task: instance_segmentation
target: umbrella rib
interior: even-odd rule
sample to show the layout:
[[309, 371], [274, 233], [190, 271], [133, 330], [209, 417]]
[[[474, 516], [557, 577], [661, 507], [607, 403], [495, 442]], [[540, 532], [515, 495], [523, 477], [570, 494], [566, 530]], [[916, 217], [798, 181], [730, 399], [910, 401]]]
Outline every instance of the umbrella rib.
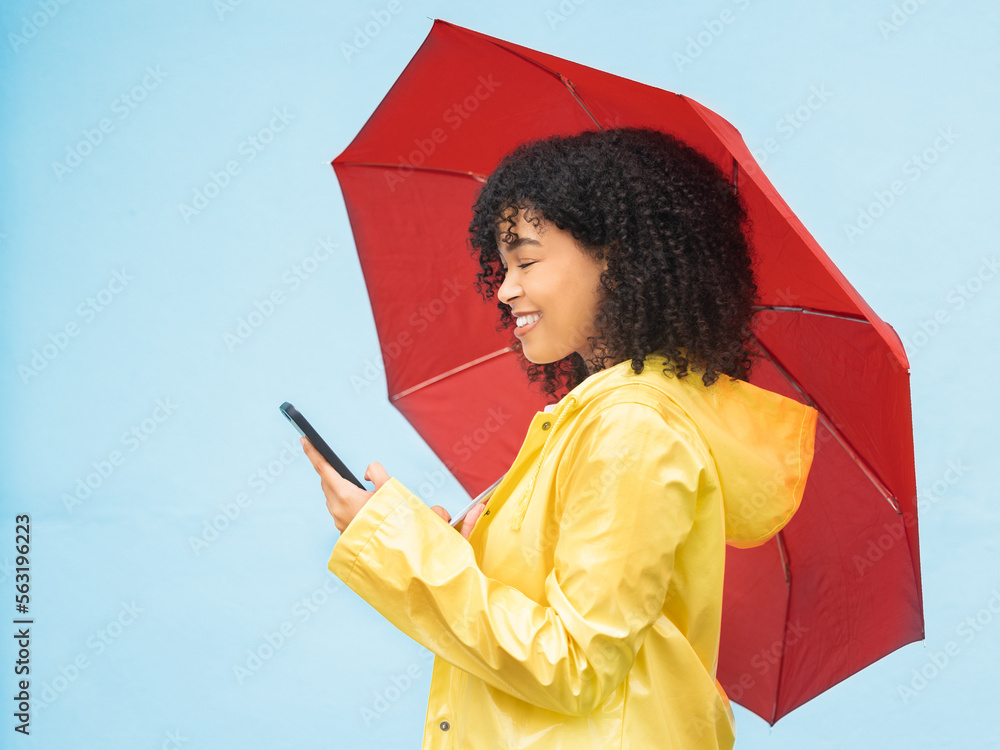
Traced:
[[599, 129], [603, 131], [604, 129], [587, 107], [577, 93], [573, 84], [560, 73], [558, 75], [560, 80], [570, 92], [579, 105]]
[[786, 550], [782, 534], [779, 532], [776, 536], [776, 540], [786, 583], [790, 585], [790, 567]]
[[765, 356], [788, 383], [803, 399], [810, 406], [816, 409], [818, 413], [818, 419], [859, 467], [892, 507], [898, 515], [902, 513], [899, 503], [886, 486], [864, 459], [815, 402], [778, 361], [771, 351], [766, 348], [755, 336], [755, 342]]
[[436, 167], [430, 167], [396, 164], [375, 163], [363, 162], [338, 162], [334, 164], [341, 166], [351, 166], [374, 167], [391, 169], [406, 166], [415, 171], [428, 172], [436, 172], [455, 175], [469, 176], [481, 183], [486, 183], [486, 176], [475, 172]]
[[787, 587], [786, 598], [786, 609], [782, 631], [782, 648], [778, 670], [778, 675], [775, 687], [771, 718], [768, 723], [772, 726], [776, 723], [778, 710], [780, 692], [782, 685], [783, 670], [787, 648], [788, 618], [791, 606], [790, 566], [783, 532], [779, 531], [775, 537], [785, 575]]
[[598, 128], [603, 131], [604, 129], [579, 96], [576, 91], [571, 81], [560, 73], [531, 58], [494, 41], [492, 43], [507, 52], [518, 57], [558, 78], [569, 91], [579, 105]]
[[862, 323], [866, 323], [871, 325], [871, 321], [864, 317], [865, 316], [840, 313], [832, 313], [812, 308], [803, 307], [775, 306], [762, 305], [753, 307], [754, 311], [769, 310], [808, 314]]
[[443, 379], [488, 360], [506, 353], [513, 350], [508, 347], [506, 347], [466, 363], [422, 382], [392, 396], [390, 400], [394, 402], [403, 397]]

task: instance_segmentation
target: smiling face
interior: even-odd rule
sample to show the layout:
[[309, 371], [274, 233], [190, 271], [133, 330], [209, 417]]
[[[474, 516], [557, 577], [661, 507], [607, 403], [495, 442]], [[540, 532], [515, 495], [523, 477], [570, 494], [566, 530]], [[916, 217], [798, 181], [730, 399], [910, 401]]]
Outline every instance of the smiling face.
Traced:
[[601, 296], [600, 274], [607, 268], [607, 260], [597, 261], [587, 254], [568, 230], [559, 229], [556, 225], [526, 209], [517, 213], [511, 236], [504, 234], [509, 225], [502, 221], [497, 244], [506, 275], [497, 292], [498, 299], [510, 307], [515, 317], [526, 316], [530, 322], [532, 313], [541, 314], [537, 322], [518, 326], [515, 333], [521, 341], [523, 355], [531, 362], [541, 364], [556, 362], [576, 351], [583, 357], [590, 371], [594, 350], [586, 338], [599, 335], [594, 326], [595, 316]]

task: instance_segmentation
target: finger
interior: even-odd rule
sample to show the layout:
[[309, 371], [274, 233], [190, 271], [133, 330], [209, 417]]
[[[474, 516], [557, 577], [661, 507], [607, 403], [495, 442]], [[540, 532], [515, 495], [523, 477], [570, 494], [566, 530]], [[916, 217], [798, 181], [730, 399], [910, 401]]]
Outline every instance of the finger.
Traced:
[[308, 439], [304, 437], [300, 437], [300, 443], [306, 456], [313, 466], [316, 471], [322, 475], [321, 464], [326, 462], [314, 447]]
[[332, 467], [307, 438], [301, 437], [300, 442], [307, 457], [320, 477], [332, 487], [336, 487], [341, 483], [347, 481]]
[[384, 468], [379, 462], [372, 462], [367, 468], [364, 478], [375, 483], [376, 490], [380, 488], [383, 484], [389, 480], [390, 476]]
[[480, 503], [468, 512], [463, 520], [461, 528], [461, 534], [468, 540], [474, 527], [477, 521], [484, 511], [486, 506], [485, 503]]
[[451, 518], [447, 510], [441, 506], [432, 506], [431, 510], [438, 514], [445, 522], [450, 522]]

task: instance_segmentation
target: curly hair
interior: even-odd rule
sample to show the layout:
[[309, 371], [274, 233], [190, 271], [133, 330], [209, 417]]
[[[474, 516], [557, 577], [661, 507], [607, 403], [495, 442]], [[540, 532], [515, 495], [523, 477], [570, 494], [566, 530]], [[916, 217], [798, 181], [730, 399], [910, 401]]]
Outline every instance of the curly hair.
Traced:
[[[758, 294], [746, 210], [731, 183], [710, 159], [675, 137], [649, 128], [618, 128], [523, 143], [502, 159], [479, 192], [473, 208], [469, 242], [481, 268], [474, 286], [484, 299], [495, 298], [505, 276], [497, 241], [512, 242], [515, 217], [525, 208], [571, 233], [583, 251], [596, 260], [607, 259], [607, 270], [600, 275], [601, 295], [594, 324], [602, 333], [603, 356], [597, 357], [597, 371], [630, 358], [633, 371], [641, 373], [646, 355], [659, 352], [668, 362], [663, 374], [683, 378], [692, 370], [700, 371], [706, 387], [722, 375], [747, 380], [755, 356], [750, 325]], [[589, 376], [584, 360], [576, 351], [558, 362], [539, 365], [521, 357], [531, 383], [541, 380], [547, 396], [562, 395]], [[497, 300], [500, 316], [497, 331], [511, 333], [511, 349], [521, 351], [512, 331], [516, 324], [508, 306]]]

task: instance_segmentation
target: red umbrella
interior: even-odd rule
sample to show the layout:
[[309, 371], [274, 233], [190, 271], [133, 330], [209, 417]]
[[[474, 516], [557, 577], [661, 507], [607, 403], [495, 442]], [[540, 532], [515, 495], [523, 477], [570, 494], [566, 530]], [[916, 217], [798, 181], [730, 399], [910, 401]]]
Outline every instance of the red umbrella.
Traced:
[[801, 508], [782, 533], [760, 548], [728, 550], [718, 677], [730, 697], [770, 723], [888, 653], [923, 636], [908, 365], [901, 342], [852, 287], [772, 187], [732, 124], [693, 100], [436, 20], [428, 37], [355, 139], [333, 162], [344, 196], [382, 347], [390, 399], [469, 492], [476, 495], [510, 467], [533, 415], [546, 405], [541, 393], [529, 389], [511, 334], [496, 333], [496, 304], [485, 304], [472, 283], [479, 268], [467, 248], [466, 233], [478, 188], [506, 152], [525, 140], [615, 126], [647, 126], [668, 132], [699, 149], [722, 168], [747, 204], [758, 254], [762, 309], [754, 332], [765, 357], [756, 368], [751, 382], [819, 409], [815, 459]]

